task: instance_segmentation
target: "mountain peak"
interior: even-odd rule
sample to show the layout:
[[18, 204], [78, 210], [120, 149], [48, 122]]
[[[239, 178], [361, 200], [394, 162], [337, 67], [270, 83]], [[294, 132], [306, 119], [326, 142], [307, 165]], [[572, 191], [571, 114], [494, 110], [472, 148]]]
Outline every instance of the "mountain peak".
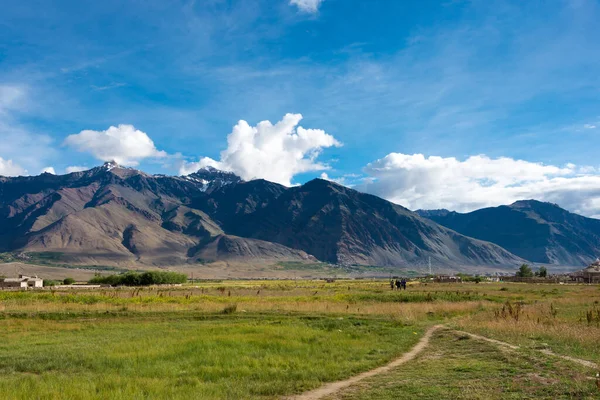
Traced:
[[305, 183], [303, 186], [308, 187], [323, 187], [338, 188], [342, 188], [346, 189], [348, 188], [344, 186], [333, 181], [320, 178], [315, 178]]
[[106, 168], [111, 168], [118, 167], [119, 165], [119, 163], [114, 160], [109, 161], [105, 162], [103, 166]]
[[239, 176], [232, 172], [220, 170], [210, 166], [206, 166], [193, 173], [183, 177], [184, 179], [198, 183], [202, 185], [201, 190], [208, 193], [225, 186], [244, 182]]
[[234, 173], [229, 171], [220, 170], [211, 166], [206, 166], [191, 174], [187, 177], [192, 177], [210, 180], [219, 179], [234, 182], [239, 182], [243, 180], [240, 177]]
[[[141, 175], [148, 176], [147, 174], [141, 171], [131, 167], [126, 167], [121, 165], [117, 162], [115, 160], [106, 162], [101, 166], [96, 167], [88, 171], [90, 172], [93, 175], [106, 173], [110, 173], [122, 178], [126, 178], [137, 175]], [[85, 173], [89, 173], [87, 171], [83, 171]]]
[[115, 168], [121, 168], [121, 167], [116, 161], [112, 160], [112, 161], [105, 162], [102, 167], [107, 170], [109, 171]]
[[549, 202], [545, 202], [533, 199], [529, 199], [527, 200], [519, 200], [514, 202], [509, 206], [513, 207], [518, 208], [528, 207], [543, 206], [543, 205], [557, 207], [555, 208], [559, 208], [561, 207], [557, 204]]
[[228, 172], [223, 170], [220, 170], [212, 166], [205, 166], [201, 168], [196, 172], [203, 171], [207, 171], [212, 173], [219, 172], [229, 173], [233, 174], [232, 172]]

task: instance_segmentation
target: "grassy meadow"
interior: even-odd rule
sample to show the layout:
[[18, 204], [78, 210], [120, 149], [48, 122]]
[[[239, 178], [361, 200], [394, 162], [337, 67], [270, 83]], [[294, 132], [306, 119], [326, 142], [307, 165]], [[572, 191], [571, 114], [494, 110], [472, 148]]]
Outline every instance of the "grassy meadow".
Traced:
[[412, 362], [387, 374], [376, 376], [360, 385], [343, 390], [324, 399], [331, 400], [364, 400], [425, 399], [429, 400], [448, 399], [480, 399], [484, 400], [527, 399], [597, 399], [599, 392], [590, 376], [589, 369], [558, 358], [549, 358], [530, 350], [518, 351], [508, 350], [483, 341], [479, 341], [449, 330], [443, 330], [435, 333], [427, 351], [422, 353]]
[[[318, 387], [323, 383], [343, 379], [386, 363], [410, 349], [430, 326], [443, 323], [445, 328], [434, 335], [430, 346], [413, 362], [338, 395], [347, 398], [579, 398], [600, 394], [592, 379], [597, 371], [538, 352], [543, 349], [600, 363], [600, 286], [502, 283], [439, 284], [411, 282], [407, 291], [391, 291], [388, 282], [379, 280], [339, 280], [332, 283], [304, 280], [300, 281], [214, 281], [165, 287], [80, 289], [47, 289], [36, 291], [0, 291], [0, 391], [6, 399], [190, 399], [277, 399]], [[456, 330], [476, 333], [521, 346], [511, 354], [489, 343], [457, 337]], [[473, 389], [467, 393], [458, 389], [467, 382]]]

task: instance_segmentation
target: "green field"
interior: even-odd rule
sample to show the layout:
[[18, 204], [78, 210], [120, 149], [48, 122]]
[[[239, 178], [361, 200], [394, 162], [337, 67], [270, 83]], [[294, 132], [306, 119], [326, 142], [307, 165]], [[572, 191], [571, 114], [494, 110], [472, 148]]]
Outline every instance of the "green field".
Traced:
[[429, 349], [414, 361], [388, 374], [378, 376], [366, 382], [359, 387], [351, 387], [325, 399], [332, 400], [390, 400], [402, 398], [409, 399], [487, 399], [492, 400], [515, 399], [596, 399], [600, 393], [591, 380], [589, 369], [558, 358], [545, 357], [534, 351], [512, 351], [447, 330], [435, 333]]
[[[335, 394], [334, 398], [354, 399], [517, 398], [592, 398], [600, 394], [594, 380], [595, 370], [539, 352], [544, 349], [594, 362], [600, 362], [599, 286], [490, 283], [449, 284], [411, 283], [407, 291], [392, 292], [387, 281], [358, 280], [354, 281], [227, 281], [168, 287], [77, 289], [30, 291], [0, 291], [0, 392], [5, 399], [277, 399], [316, 388], [324, 383], [344, 379], [382, 365], [408, 351], [431, 325], [444, 324], [416, 360]], [[459, 334], [457, 330], [477, 333], [521, 346], [512, 351]]]

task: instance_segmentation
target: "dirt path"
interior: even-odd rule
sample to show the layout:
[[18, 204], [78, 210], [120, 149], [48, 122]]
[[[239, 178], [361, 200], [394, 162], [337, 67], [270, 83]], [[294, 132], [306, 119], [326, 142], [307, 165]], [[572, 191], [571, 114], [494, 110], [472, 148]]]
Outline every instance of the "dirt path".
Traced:
[[494, 339], [464, 331], [454, 330], [456, 333], [469, 336], [475, 339], [476, 339], [489, 342], [494, 344], [516, 350], [520, 347], [515, 345], [514, 345]]
[[316, 400], [335, 393], [362, 380], [388, 371], [411, 360], [423, 350], [427, 346], [432, 335], [436, 330], [442, 328], [444, 325], [437, 325], [428, 329], [424, 335], [416, 345], [411, 350], [400, 357], [386, 365], [360, 374], [345, 380], [329, 383], [322, 386], [316, 389], [296, 396], [288, 397], [289, 400]]
[[[408, 352], [399, 358], [384, 366], [368, 371], [345, 380], [329, 383], [311, 391], [286, 398], [289, 400], [317, 400], [337, 392], [370, 377], [387, 372], [394, 368], [414, 359], [427, 346], [432, 335], [435, 331], [441, 328], [447, 328], [443, 325], [437, 325], [428, 329], [424, 335], [416, 345]], [[456, 330], [451, 331], [463, 335], [467, 335], [477, 340], [481, 340], [514, 350], [518, 350], [520, 347], [515, 345], [468, 332]], [[598, 364], [585, 360], [563, 355], [557, 354], [549, 350], [538, 350], [544, 354], [561, 358], [591, 368], [600, 368]]]
[[[600, 367], [599, 365], [593, 362], [569, 356], [557, 354], [552, 351], [548, 349], [542, 349], [538, 351], [546, 355], [557, 357], [566, 360], [591, 368], [595, 369], [599, 369]], [[513, 350], [519, 349], [519, 346], [514, 345], [504, 342], [479, 335], [467, 332], [455, 330], [456, 333], [467, 335], [475, 339], [486, 341], [497, 345], [509, 348]]]
[[600, 369], [599, 365], [593, 362], [581, 359], [563, 355], [557, 354], [547, 349], [543, 349], [545, 350], [539, 350], [544, 354], [556, 357], [576, 363], [587, 367], [596, 369]]

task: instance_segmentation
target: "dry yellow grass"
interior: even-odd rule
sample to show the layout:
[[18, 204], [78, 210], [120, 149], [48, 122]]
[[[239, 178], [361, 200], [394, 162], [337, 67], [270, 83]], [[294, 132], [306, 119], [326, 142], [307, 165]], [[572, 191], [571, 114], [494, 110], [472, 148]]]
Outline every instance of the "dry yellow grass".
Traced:
[[600, 337], [600, 291], [598, 286], [569, 286], [555, 291], [552, 295], [544, 299], [533, 299], [525, 297], [518, 301], [507, 299], [514, 306], [519, 304], [520, 310], [517, 316], [506, 312], [507, 305], [503, 304], [493, 305], [484, 311], [463, 316], [455, 321], [456, 326], [468, 331], [478, 332], [491, 337], [527, 346], [541, 348], [548, 347], [560, 353], [576, 355], [586, 359], [596, 361], [600, 360], [600, 347], [597, 342]]
[[[412, 283], [407, 291], [390, 291], [388, 282], [379, 280], [338, 281], [330, 284], [320, 280], [289, 281], [211, 281], [177, 287], [132, 288], [77, 290], [48, 290], [24, 293], [0, 291], [0, 314], [58, 314], [62, 313], [89, 314], [110, 312], [143, 313], [216, 313], [235, 303], [238, 313], [362, 315], [375, 315], [413, 323], [449, 322], [458, 328], [529, 346], [548, 346], [557, 352], [574, 355], [593, 360], [600, 360], [600, 346], [596, 346], [600, 333], [600, 320], [587, 323], [586, 311], [600, 309], [600, 289], [596, 286], [572, 285], [539, 285], [507, 283], [453, 284]], [[501, 312], [506, 302], [521, 308], [518, 320]]]

